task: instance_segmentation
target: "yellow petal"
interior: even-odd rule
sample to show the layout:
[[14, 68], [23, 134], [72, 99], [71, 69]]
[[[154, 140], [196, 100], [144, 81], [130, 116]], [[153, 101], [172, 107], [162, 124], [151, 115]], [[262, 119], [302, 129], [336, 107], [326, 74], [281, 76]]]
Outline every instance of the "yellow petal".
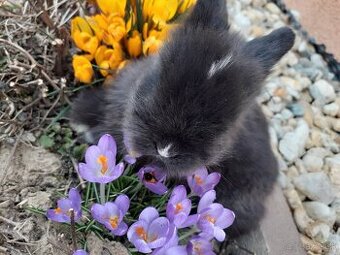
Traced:
[[72, 64], [73, 66], [75, 78], [81, 82], [86, 83], [90, 83], [94, 74], [91, 63], [90, 62], [86, 57], [77, 55], [74, 55], [73, 58]]
[[97, 3], [99, 7], [104, 14], [109, 15], [107, 14], [117, 13], [122, 17], [124, 17], [125, 14], [126, 0], [97, 0]]
[[99, 44], [99, 42], [98, 38], [94, 36], [90, 36], [90, 35], [84, 32], [75, 31], [74, 34], [74, 38], [73, 38], [76, 45], [79, 49], [83, 50], [92, 54], [95, 54], [95, 52]]
[[153, 18], [154, 21], [168, 21], [172, 19], [176, 13], [177, 12], [178, 4], [178, 0], [158, 0], [150, 1], [152, 0], [148, 0], [144, 2], [143, 10], [145, 10], [145, 14], [147, 17], [145, 18]]
[[178, 7], [178, 13], [181, 13], [179, 14], [183, 13], [191, 7], [196, 3], [196, 0], [182, 0], [182, 4], [181, 2], [179, 9]]
[[99, 25], [95, 19], [91, 17], [86, 17], [86, 19], [88, 22], [88, 23], [94, 32], [100, 42], [103, 39], [104, 31]]
[[135, 58], [139, 56], [142, 52], [142, 41], [140, 33], [137, 31], [135, 29], [132, 33], [132, 36], [128, 39], [126, 44], [128, 52], [130, 56]]
[[143, 47], [143, 51], [144, 55], [148, 55], [152, 54], [157, 53], [159, 49], [162, 44], [162, 41], [157, 39], [157, 38], [153, 36], [149, 36], [144, 42]]
[[135, 16], [133, 12], [132, 13], [131, 11], [130, 16], [126, 23], [126, 31], [128, 34], [129, 30], [130, 32], [131, 30], [134, 25], [136, 21], [135, 20]]
[[120, 41], [126, 34], [125, 22], [123, 18], [116, 15], [110, 15], [109, 20], [108, 33], [112, 36], [115, 41]]
[[83, 18], [79, 17], [75, 17], [71, 22], [71, 36], [75, 31], [79, 31], [84, 32], [90, 35], [94, 35], [92, 30], [88, 22]]
[[148, 36], [149, 24], [148, 22], [147, 22], [143, 24], [143, 32], [142, 30], [143, 39], [146, 40]]
[[110, 65], [108, 60], [101, 62], [99, 66], [100, 68], [100, 72], [105, 78], [109, 73]]
[[108, 49], [105, 45], [101, 45], [103, 46], [98, 47], [97, 51], [96, 49], [95, 58], [96, 64], [99, 66], [104, 60], [105, 51]]

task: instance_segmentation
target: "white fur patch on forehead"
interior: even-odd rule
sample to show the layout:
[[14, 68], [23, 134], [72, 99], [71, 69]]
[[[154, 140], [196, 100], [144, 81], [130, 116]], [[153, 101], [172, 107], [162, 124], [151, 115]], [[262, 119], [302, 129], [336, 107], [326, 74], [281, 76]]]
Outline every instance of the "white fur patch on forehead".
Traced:
[[230, 64], [232, 63], [232, 59], [233, 55], [234, 54], [230, 53], [221, 59], [214, 62], [213, 63], [210, 68], [208, 72], [208, 79], [209, 79], [218, 72], [222, 70]]
[[170, 154], [169, 151], [172, 145], [173, 144], [168, 144], [166, 147], [162, 148], [157, 148], [157, 150], [160, 156], [168, 158], [169, 156], [170, 158]]

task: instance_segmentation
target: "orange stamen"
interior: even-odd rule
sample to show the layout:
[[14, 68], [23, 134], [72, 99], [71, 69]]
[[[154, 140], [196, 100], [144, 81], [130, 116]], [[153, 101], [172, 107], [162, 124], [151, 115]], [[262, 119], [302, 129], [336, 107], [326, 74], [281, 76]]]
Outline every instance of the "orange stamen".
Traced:
[[106, 156], [102, 155], [100, 155], [97, 160], [98, 163], [101, 164], [102, 168], [101, 167], [101, 172], [103, 175], [107, 172], [108, 168], [108, 164], [107, 162], [108, 160]]
[[206, 217], [205, 215], [205, 219], [210, 222], [214, 224], [215, 224], [216, 220], [215, 218], [209, 215], [207, 215]]
[[111, 217], [109, 221], [111, 226], [113, 227], [111, 228], [115, 228], [113, 229], [117, 228], [118, 224], [118, 216], [113, 216], [115, 217]]
[[135, 231], [138, 236], [145, 241], [147, 241], [147, 234], [144, 229], [143, 227], [137, 227]]
[[62, 212], [62, 211], [60, 207], [57, 208], [53, 211], [57, 214], [63, 213]]
[[194, 177], [195, 181], [198, 185], [202, 185], [203, 183], [203, 181], [201, 177], [200, 176], [196, 176], [196, 174]]
[[181, 203], [177, 203], [176, 205], [175, 214], [177, 214], [183, 210], [183, 207]]

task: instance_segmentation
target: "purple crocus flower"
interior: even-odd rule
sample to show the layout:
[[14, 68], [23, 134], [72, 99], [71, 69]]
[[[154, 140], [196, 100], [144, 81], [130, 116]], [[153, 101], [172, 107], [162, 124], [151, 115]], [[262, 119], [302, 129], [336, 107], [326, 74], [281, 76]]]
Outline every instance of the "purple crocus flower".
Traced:
[[153, 166], [146, 166], [142, 168], [138, 171], [138, 176], [140, 180], [144, 185], [147, 188], [153, 192], [159, 195], [163, 195], [167, 192], [167, 188], [163, 183], [165, 180], [166, 175], [165, 174], [160, 168]]
[[202, 167], [197, 170], [194, 174], [187, 177], [187, 181], [189, 186], [194, 193], [201, 197], [204, 193], [210, 190], [214, 189], [215, 186], [219, 183], [221, 176], [220, 174], [215, 172], [208, 175], [208, 171], [206, 167]]
[[71, 222], [71, 214], [70, 210], [73, 209], [74, 213], [74, 220], [77, 221], [81, 218], [82, 214], [81, 207], [81, 197], [77, 189], [72, 187], [69, 191], [68, 198], [66, 198], [58, 200], [56, 209], [49, 209], [46, 214], [47, 218], [53, 221], [65, 223], [66, 222]]
[[176, 246], [169, 248], [165, 254], [166, 255], [174, 255], [172, 254], [181, 255], [216, 255], [213, 251], [213, 245], [207, 240], [201, 237], [197, 236], [194, 237], [192, 237], [186, 246]]
[[141, 213], [138, 221], [131, 225], [127, 233], [128, 239], [136, 247], [139, 252], [144, 253], [150, 253], [154, 249], [161, 247], [166, 243], [168, 238], [168, 234], [170, 230], [170, 224], [169, 220], [165, 217], [159, 217], [158, 211], [153, 207], [146, 207]]
[[127, 223], [123, 222], [123, 218], [128, 210], [130, 203], [129, 198], [125, 195], [119, 195], [114, 202], [108, 202], [103, 205], [99, 204], [94, 204], [91, 208], [91, 213], [94, 219], [105, 226], [106, 228], [110, 230], [113, 235], [120, 236], [125, 235], [128, 228]]
[[197, 210], [200, 216], [198, 221], [197, 226], [201, 231], [200, 236], [207, 239], [211, 239], [214, 237], [221, 242], [225, 239], [225, 233], [223, 229], [227, 228], [233, 224], [235, 218], [235, 214], [230, 210], [225, 208], [220, 204], [212, 202], [216, 199], [216, 193], [214, 190], [210, 190], [203, 195], [198, 205]]
[[189, 216], [191, 209], [191, 202], [187, 197], [187, 193], [186, 188], [182, 185], [175, 187], [172, 193], [167, 205], [166, 212], [167, 217], [170, 221], [172, 223], [178, 228], [184, 228], [196, 224], [196, 223], [198, 219], [198, 214]]
[[88, 253], [84, 250], [78, 249], [80, 250], [76, 250], [72, 255], [88, 255]]
[[124, 168], [124, 164], [120, 163], [116, 166], [116, 157], [117, 149], [116, 144], [114, 140], [110, 135], [106, 134], [101, 137], [97, 145], [93, 145], [88, 148], [86, 152], [85, 157], [86, 164], [82, 163], [79, 164], [79, 172], [82, 177], [86, 180], [90, 182], [101, 183], [107, 183], [111, 182], [121, 176], [123, 172]]
[[177, 233], [177, 227], [176, 229], [175, 225], [171, 224], [169, 228], [168, 236], [166, 242], [162, 247], [155, 249], [152, 253], [152, 255], [165, 255], [168, 249], [169, 249], [172, 247], [177, 246], [179, 241]]

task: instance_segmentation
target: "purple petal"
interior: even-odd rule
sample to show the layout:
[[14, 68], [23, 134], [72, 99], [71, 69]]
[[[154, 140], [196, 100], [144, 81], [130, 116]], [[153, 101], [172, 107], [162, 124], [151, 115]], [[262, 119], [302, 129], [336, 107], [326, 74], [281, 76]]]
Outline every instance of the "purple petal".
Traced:
[[206, 220], [203, 220], [199, 219], [197, 223], [197, 227], [202, 231], [200, 234], [200, 236], [204, 236], [205, 238], [209, 239], [213, 238], [214, 234], [214, 224]]
[[130, 242], [132, 242], [139, 252], [144, 253], [148, 253], [152, 252], [152, 251], [148, 245], [144, 240], [138, 239], [134, 239]]
[[73, 255], [88, 255], [88, 253], [86, 251], [82, 250], [78, 250], [74, 252]]
[[72, 207], [72, 201], [69, 199], [64, 199], [66, 198], [58, 200], [57, 205], [58, 203], [58, 207], [62, 210], [63, 213], [67, 213]]
[[122, 236], [126, 234], [128, 227], [126, 223], [125, 222], [121, 222], [116, 229], [115, 229], [111, 231], [114, 235], [118, 236]]
[[165, 244], [167, 236], [168, 236], [169, 228], [170, 223], [168, 219], [164, 217], [161, 217], [154, 220], [149, 227], [148, 232], [148, 237], [149, 247], [152, 248], [157, 248]]
[[92, 145], [86, 150], [85, 157], [85, 161], [88, 166], [93, 170], [100, 169], [100, 165], [97, 161], [98, 157], [101, 155], [101, 151], [98, 146]]
[[117, 165], [115, 167], [108, 175], [112, 176], [113, 177], [115, 178], [112, 180], [114, 180], [120, 177], [122, 174], [124, 170], [124, 163], [122, 162]]
[[87, 164], [81, 163], [79, 165], [79, 173], [81, 177], [87, 181], [92, 182], [98, 182], [98, 177], [95, 173]]
[[136, 158], [129, 155], [125, 155], [123, 159], [125, 160], [123, 161], [125, 161], [129, 164], [131, 165], [135, 163], [136, 162]]
[[185, 222], [188, 217], [187, 215], [183, 213], [178, 213], [180, 214], [175, 215], [173, 222], [174, 223], [176, 227], [180, 228], [181, 225]]
[[137, 235], [136, 230], [136, 229], [140, 227], [144, 229], [145, 232], [147, 232], [149, 223], [144, 220], [139, 220], [131, 225], [129, 229], [128, 228], [127, 236], [130, 242], [133, 242], [130, 240], [137, 238], [139, 238], [140, 239], [141, 237]]
[[69, 199], [71, 200], [72, 204], [72, 206], [76, 212], [80, 212], [81, 210], [81, 197], [77, 189], [75, 188], [71, 188], [69, 191]]
[[225, 239], [226, 234], [225, 233], [221, 228], [217, 227], [215, 227], [214, 230], [214, 237], [220, 242], [224, 241]]
[[208, 171], [206, 167], [204, 166], [203, 166], [199, 168], [194, 172], [194, 175], [200, 176], [202, 179], [206, 179], [206, 178], [208, 175]]
[[105, 174], [106, 175], [110, 175], [110, 174], [116, 165], [116, 156], [111, 152], [113, 151], [106, 151], [101, 154], [107, 158], [107, 163], [108, 169]]
[[105, 207], [106, 206], [104, 206], [100, 204], [93, 204], [91, 208], [91, 214], [94, 219], [100, 223], [105, 224], [105, 223], [109, 218], [109, 216]]
[[207, 240], [199, 236], [196, 236], [192, 238], [191, 239], [188, 243], [187, 247], [187, 251], [189, 254], [196, 255], [204, 254], [205, 255], [211, 255], [216, 254], [212, 251], [213, 249], [212, 243]]
[[187, 217], [186, 221], [177, 228], [184, 228], [189, 227], [194, 225], [198, 222], [199, 216], [198, 214], [194, 214], [196, 215], [191, 215]]
[[159, 214], [157, 210], [153, 207], [148, 207], [144, 209], [141, 213], [139, 217], [140, 220], [144, 220], [147, 224], [149, 224], [155, 219], [159, 217]]
[[[180, 255], [188, 255], [187, 251], [185, 246], [176, 246], [172, 247], [166, 251], [164, 255], [175, 255], [173, 254]], [[160, 253], [159, 255], [161, 255]]]
[[232, 225], [235, 219], [235, 215], [234, 212], [224, 207], [222, 215], [219, 217], [218, 218], [215, 224], [217, 226], [223, 229], [227, 228]]
[[121, 194], [123, 195], [120, 195], [116, 198], [115, 203], [118, 207], [123, 215], [125, 215], [128, 210], [130, 205], [130, 201], [128, 197], [128, 196]]
[[213, 184], [211, 185], [216, 186], [219, 182], [221, 178], [221, 174], [216, 172], [212, 172], [214, 173], [209, 174], [207, 178], [206, 179], [206, 183], [209, 184]]
[[116, 156], [117, 152], [117, 148], [116, 143], [112, 136], [108, 134], [104, 134], [100, 139], [98, 143], [98, 146], [102, 152], [104, 152], [109, 151], [113, 153], [114, 157]]
[[198, 210], [197, 208], [198, 213], [201, 213], [203, 209], [204, 209], [211, 205], [216, 198], [216, 191], [212, 190], [206, 192], [201, 198], [198, 205]]
[[145, 187], [149, 189], [151, 191], [156, 194], [161, 195], [165, 194], [167, 191], [167, 187], [162, 183], [161, 182], [153, 183], [148, 182], [144, 181], [143, 184], [144, 182]]
[[49, 209], [46, 214], [47, 218], [53, 221], [62, 223], [66, 222], [70, 222], [70, 218], [66, 215], [63, 213], [57, 213], [56, 214], [55, 209]]
[[175, 187], [171, 195], [171, 197], [169, 201], [174, 201], [172, 202], [178, 203], [178, 202], [183, 200], [186, 199], [187, 195], [187, 193], [186, 188], [182, 185], [178, 185], [180, 186]]

